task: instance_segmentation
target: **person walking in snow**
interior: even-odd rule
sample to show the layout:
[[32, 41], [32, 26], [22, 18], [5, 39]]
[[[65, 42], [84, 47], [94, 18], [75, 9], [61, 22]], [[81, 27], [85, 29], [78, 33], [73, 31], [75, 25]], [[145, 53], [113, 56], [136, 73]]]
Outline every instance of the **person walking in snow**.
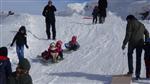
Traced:
[[92, 13], [93, 17], [93, 24], [96, 24], [97, 22], [98, 10], [98, 6], [95, 6]]
[[48, 5], [45, 6], [42, 14], [45, 18], [46, 26], [46, 30], [47, 38], [50, 39], [51, 39], [50, 27], [51, 25], [52, 27], [52, 31], [53, 37], [52, 35], [53, 38], [52, 39], [55, 40], [56, 38], [56, 34], [55, 21], [55, 16], [56, 8], [53, 4], [52, 6], [52, 1], [50, 0], [48, 1]]
[[141, 65], [141, 59], [142, 49], [144, 45], [144, 36], [145, 34], [145, 38], [149, 38], [149, 33], [145, 27], [144, 24], [143, 24], [136, 19], [133, 15], [128, 15], [126, 19], [127, 21], [126, 34], [123, 42], [122, 49], [124, 50], [127, 43], [128, 43], [128, 55], [127, 53], [128, 57], [128, 65], [129, 71], [130, 72], [126, 73], [132, 75], [133, 73], [133, 58], [132, 54], [133, 56], [133, 51], [136, 50], [136, 69], [135, 73], [137, 81], [140, 77]]
[[30, 63], [29, 62], [26, 58], [24, 58], [20, 61], [19, 62], [15, 72], [12, 73], [9, 78], [8, 83], [9, 84], [33, 84], [31, 76], [29, 75], [29, 71], [31, 67]]
[[11, 75], [12, 71], [11, 64], [9, 58], [7, 57], [8, 53], [8, 51], [6, 47], [1, 47], [0, 50], [0, 84], [7, 84], [9, 76]]
[[106, 12], [107, 4], [107, 0], [99, 0], [98, 3], [99, 15], [99, 23], [104, 23], [105, 21], [106, 16], [107, 16]]
[[27, 44], [27, 39], [26, 34], [27, 36], [26, 31], [26, 30], [25, 26], [21, 26], [19, 30], [13, 39], [13, 40], [10, 46], [11, 46], [11, 48], [16, 40], [16, 50], [18, 57], [19, 61], [21, 61], [24, 57], [24, 46], [25, 44], [26, 48], [29, 48]]

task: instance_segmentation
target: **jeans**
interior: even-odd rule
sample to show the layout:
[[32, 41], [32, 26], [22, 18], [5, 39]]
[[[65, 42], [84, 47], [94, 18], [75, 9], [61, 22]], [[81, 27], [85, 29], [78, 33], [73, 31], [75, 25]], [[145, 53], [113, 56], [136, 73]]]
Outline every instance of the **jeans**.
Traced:
[[51, 39], [50, 27], [52, 26], [52, 31], [53, 39], [57, 38], [56, 37], [56, 33], [55, 22], [48, 22], [47, 20], [46, 25], [46, 30], [47, 38], [50, 39]]
[[135, 75], [138, 76], [140, 76], [141, 66], [141, 57], [142, 51], [142, 47], [133, 47], [129, 46], [128, 49], [128, 64], [129, 72], [133, 73], [133, 52], [135, 48], [136, 50], [136, 71]]
[[16, 50], [18, 57], [19, 61], [23, 59], [24, 57], [24, 46], [16, 46]]

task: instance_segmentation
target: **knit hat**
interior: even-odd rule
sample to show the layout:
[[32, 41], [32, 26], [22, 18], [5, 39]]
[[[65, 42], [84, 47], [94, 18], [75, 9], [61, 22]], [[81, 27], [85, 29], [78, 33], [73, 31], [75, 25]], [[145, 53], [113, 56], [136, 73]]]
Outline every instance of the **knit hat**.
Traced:
[[128, 15], [126, 18], [126, 20], [137, 20], [135, 16], [133, 15]]
[[26, 70], [28, 70], [29, 71], [31, 67], [30, 63], [29, 62], [25, 57], [24, 59], [20, 60], [18, 65], [19, 65], [20, 68]]
[[74, 44], [76, 43], [77, 37], [78, 36], [72, 36], [72, 38], [71, 43]]
[[60, 40], [59, 39], [56, 43], [56, 47], [61, 46], [62, 45], [62, 41]]
[[0, 55], [3, 56], [7, 56], [8, 55], [8, 51], [6, 47], [1, 47], [0, 50]]

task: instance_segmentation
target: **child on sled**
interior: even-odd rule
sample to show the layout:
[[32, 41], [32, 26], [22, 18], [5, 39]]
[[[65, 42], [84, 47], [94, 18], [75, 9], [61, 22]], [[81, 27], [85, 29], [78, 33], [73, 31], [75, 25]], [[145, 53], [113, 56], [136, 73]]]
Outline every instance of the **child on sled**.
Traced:
[[56, 42], [56, 44], [53, 42], [51, 43], [48, 49], [48, 51], [44, 51], [42, 54], [43, 59], [47, 60], [52, 59], [53, 64], [54, 63], [58, 62], [58, 61], [60, 57], [60, 61], [61, 60], [65, 59], [63, 57], [63, 51], [61, 47], [62, 43], [63, 42], [59, 40], [59, 41]]
[[68, 50], [72, 50], [76, 51], [80, 46], [78, 42], [77, 41], [77, 36], [72, 36], [71, 42], [70, 40], [69, 43], [66, 43], [65, 46]]
[[49, 47], [48, 50], [49, 51], [45, 51], [41, 54], [43, 59], [47, 60], [52, 59], [53, 64], [54, 63], [58, 62], [57, 61], [58, 54], [56, 46], [54, 42], [52, 42]]

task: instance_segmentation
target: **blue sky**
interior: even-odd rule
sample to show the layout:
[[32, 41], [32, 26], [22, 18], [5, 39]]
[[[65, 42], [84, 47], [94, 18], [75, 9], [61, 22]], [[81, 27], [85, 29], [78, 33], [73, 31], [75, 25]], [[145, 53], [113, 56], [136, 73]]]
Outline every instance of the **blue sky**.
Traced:
[[[44, 7], [47, 3], [48, 0], [0, 0], [0, 9], [3, 11], [7, 11], [11, 10], [18, 13], [24, 13], [37, 14], [41, 14], [42, 11]], [[64, 10], [66, 5], [69, 3], [77, 2], [81, 2], [90, 1], [88, 0], [52, 0], [54, 5], [55, 5], [58, 10]]]

